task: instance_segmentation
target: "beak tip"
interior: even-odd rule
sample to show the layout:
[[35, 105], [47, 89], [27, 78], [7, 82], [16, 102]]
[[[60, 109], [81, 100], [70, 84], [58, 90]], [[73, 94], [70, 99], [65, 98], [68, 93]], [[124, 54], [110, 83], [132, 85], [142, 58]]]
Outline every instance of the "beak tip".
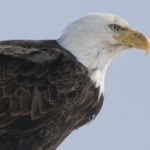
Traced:
[[146, 47], [147, 54], [150, 50], [150, 39], [148, 37], [147, 40], [147, 47], [146, 45], [147, 49]]
[[148, 39], [148, 50], [150, 50], [150, 39]]

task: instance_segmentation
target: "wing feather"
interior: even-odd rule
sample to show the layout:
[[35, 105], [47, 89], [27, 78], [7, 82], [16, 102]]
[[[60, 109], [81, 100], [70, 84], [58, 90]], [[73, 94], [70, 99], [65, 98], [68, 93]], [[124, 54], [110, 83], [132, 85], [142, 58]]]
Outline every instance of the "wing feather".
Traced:
[[46, 80], [46, 76], [48, 72], [52, 62], [59, 59], [62, 53], [58, 52], [59, 48], [55, 41], [4, 41], [0, 43], [0, 94], [1, 98], [0, 103], [3, 105], [0, 105], [0, 117], [7, 111], [10, 115], [12, 117], [28, 115], [31, 115], [32, 119], [40, 118], [44, 114], [48, 112], [48, 100], [44, 100], [48, 97], [44, 96], [47, 92], [50, 85]]
[[[67, 50], [63, 49], [56, 41], [4, 41], [0, 43], [0, 145], [2, 150], [9, 149], [9, 145], [13, 145], [15, 149], [21, 150], [22, 149], [39, 149], [39, 147], [51, 149], [56, 148], [73, 129], [77, 128], [93, 119], [96, 116], [100, 109], [104, 98], [101, 96], [98, 102], [99, 92], [99, 88], [98, 91], [88, 75], [88, 70], [76, 60], [76, 58], [70, 54]], [[16, 136], [15, 140], [11, 141], [11, 136]], [[3, 139], [3, 136], [8, 137]]]

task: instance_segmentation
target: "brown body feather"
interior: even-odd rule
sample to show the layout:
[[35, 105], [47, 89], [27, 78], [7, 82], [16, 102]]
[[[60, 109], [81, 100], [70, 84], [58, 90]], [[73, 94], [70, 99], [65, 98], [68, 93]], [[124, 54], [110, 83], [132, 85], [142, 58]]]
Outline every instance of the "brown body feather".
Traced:
[[81, 64], [69, 52], [64, 49], [55, 41], [4, 41], [0, 43], [0, 150], [55, 150], [58, 146], [65, 138], [68, 135], [75, 129], [83, 125], [93, 119], [99, 111], [103, 102], [103, 95], [101, 95], [98, 101], [99, 93], [99, 88], [95, 88], [95, 86], [88, 75], [88, 70]]

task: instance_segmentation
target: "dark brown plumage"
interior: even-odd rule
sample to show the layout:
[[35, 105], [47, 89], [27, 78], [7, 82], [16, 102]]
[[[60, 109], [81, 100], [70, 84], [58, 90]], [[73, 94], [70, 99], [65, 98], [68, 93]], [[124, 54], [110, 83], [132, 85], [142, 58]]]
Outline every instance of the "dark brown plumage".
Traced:
[[64, 49], [55, 41], [4, 41], [0, 43], [0, 150], [55, 150], [58, 146], [65, 138], [68, 135], [74, 130], [93, 119], [99, 111], [103, 102], [103, 94], [101, 94], [98, 101], [99, 92], [99, 88], [95, 88], [94, 84], [89, 77], [87, 68], [78, 62], [75, 57], [71, 55], [68, 51]]

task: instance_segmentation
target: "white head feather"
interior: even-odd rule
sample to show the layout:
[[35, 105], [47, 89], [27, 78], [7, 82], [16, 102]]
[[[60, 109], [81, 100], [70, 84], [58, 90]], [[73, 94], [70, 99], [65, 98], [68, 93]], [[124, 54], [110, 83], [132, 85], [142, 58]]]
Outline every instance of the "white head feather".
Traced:
[[[117, 16], [111, 14], [93, 13], [95, 14], [90, 14], [74, 22], [67, 27], [62, 35], [58, 40], [59, 44], [61, 45], [72, 53], [78, 60], [79, 61], [90, 70], [96, 70], [96, 72], [91, 75], [92, 80], [96, 81], [96, 83], [101, 84], [100, 77], [103, 78], [105, 74], [107, 68], [111, 61], [114, 57], [128, 47], [124, 46], [123, 46], [118, 43], [113, 37], [114, 33], [109, 27], [110, 24], [117, 24], [123, 27], [128, 28], [129, 28], [129, 26], [127, 22], [121, 18]], [[97, 75], [97, 71], [98, 73], [100, 75]]]
[[109, 29], [108, 25], [111, 24], [117, 24], [123, 27], [129, 27], [128, 23], [124, 20], [117, 16], [111, 14], [107, 14], [95, 13], [94, 14], [90, 14], [74, 22], [68, 26], [65, 30], [63, 34], [58, 40], [59, 44], [61, 45], [68, 50], [74, 55], [75, 55], [78, 60], [79, 61], [88, 68], [91, 69], [100, 69], [101, 71], [106, 70], [106, 68], [114, 56], [123, 49], [127, 48], [125, 47], [119, 47], [121, 46], [116, 47], [118, 43], [117, 42], [113, 37], [114, 33], [114, 32]]

